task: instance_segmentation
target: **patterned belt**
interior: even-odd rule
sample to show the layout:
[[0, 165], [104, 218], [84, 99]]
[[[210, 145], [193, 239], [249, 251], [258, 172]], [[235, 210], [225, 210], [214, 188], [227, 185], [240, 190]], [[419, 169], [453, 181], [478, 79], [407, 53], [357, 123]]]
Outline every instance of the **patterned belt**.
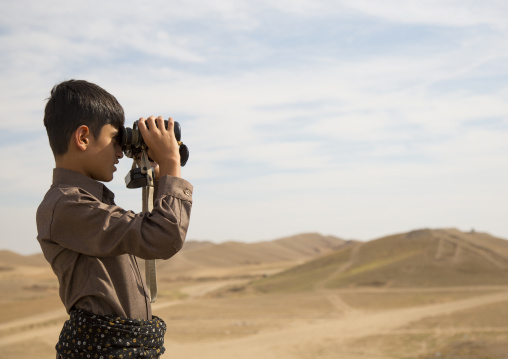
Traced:
[[163, 320], [153, 315], [153, 320], [142, 320], [120, 317], [113, 315], [98, 315], [81, 310], [71, 310], [70, 319], [65, 322], [59, 337], [59, 341], [56, 346], [57, 353], [64, 359], [87, 358], [101, 359], [156, 358], [164, 353], [164, 336], [166, 329], [166, 325]]

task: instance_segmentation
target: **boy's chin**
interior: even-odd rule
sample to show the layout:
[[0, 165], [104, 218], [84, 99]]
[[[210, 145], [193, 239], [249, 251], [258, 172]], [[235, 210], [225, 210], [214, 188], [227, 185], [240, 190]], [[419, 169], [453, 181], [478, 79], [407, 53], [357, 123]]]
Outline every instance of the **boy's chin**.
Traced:
[[95, 176], [97, 177], [92, 179], [94, 179], [101, 182], [111, 182], [113, 179], [113, 174], [105, 176]]

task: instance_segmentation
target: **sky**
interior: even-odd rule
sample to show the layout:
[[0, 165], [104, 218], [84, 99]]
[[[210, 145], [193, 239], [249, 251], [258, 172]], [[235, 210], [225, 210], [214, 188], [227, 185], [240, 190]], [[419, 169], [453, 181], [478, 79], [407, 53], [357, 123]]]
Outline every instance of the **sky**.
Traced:
[[[51, 183], [54, 162], [42, 121], [45, 103], [53, 86], [63, 80], [82, 79], [98, 84], [116, 97], [125, 109], [127, 126], [140, 117], [157, 116], [172, 117], [182, 125], [182, 140], [190, 149], [190, 158], [181, 175], [194, 185], [193, 206], [187, 240], [235, 241], [254, 242], [314, 231], [347, 239], [369, 240], [386, 235], [422, 228], [456, 228], [466, 231], [473, 229], [508, 239], [508, 21], [508, 2], [496, 0], [279, 0], [275, 1], [215, 0], [130, 0], [72, 1], [0, 0], [0, 149], [3, 154], [0, 193], [0, 248], [27, 254], [41, 252], [36, 238], [35, 211]], [[125, 156], [108, 188], [115, 192], [117, 205], [140, 212], [141, 190], [126, 189], [124, 179], [132, 163]]]

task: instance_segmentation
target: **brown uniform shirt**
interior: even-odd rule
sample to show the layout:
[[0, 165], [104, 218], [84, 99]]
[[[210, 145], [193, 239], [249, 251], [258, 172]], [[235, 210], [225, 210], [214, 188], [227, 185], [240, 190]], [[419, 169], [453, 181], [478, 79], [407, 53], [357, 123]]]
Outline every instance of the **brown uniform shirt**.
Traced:
[[44, 198], [37, 211], [38, 240], [45, 256], [59, 280], [60, 287], [59, 293], [68, 313], [73, 307], [103, 315], [111, 314], [140, 319], [151, 319], [151, 309], [148, 292], [137, 263], [135, 256], [145, 259], [168, 259], [179, 251], [183, 245], [188, 227], [192, 203], [192, 185], [181, 178], [163, 176], [158, 182], [154, 195], [154, 208], [152, 212], [136, 214], [116, 206], [114, 202], [114, 194], [101, 183], [81, 174], [69, 170], [56, 168], [53, 173], [53, 183]]

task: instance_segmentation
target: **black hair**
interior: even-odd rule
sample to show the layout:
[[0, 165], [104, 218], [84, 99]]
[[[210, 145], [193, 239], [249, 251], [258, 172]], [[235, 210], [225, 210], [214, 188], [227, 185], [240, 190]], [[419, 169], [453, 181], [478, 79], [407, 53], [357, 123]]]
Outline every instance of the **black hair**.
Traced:
[[115, 97], [97, 85], [83, 80], [69, 80], [54, 86], [51, 91], [51, 95], [45, 107], [44, 124], [46, 128], [51, 148], [55, 157], [64, 154], [68, 151], [69, 142], [74, 131], [82, 125], [87, 125], [94, 138], [98, 138], [104, 125], [110, 124], [117, 129], [123, 127], [125, 118], [123, 109]]

